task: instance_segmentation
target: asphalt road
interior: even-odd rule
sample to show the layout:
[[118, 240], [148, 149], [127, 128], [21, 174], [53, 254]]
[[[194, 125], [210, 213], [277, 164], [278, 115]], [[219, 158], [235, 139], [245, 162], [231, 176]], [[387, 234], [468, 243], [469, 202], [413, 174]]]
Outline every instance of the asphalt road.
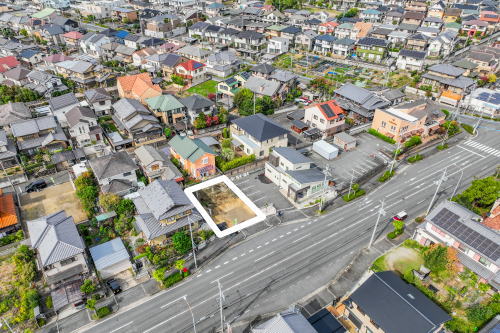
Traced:
[[[318, 217], [289, 224], [285, 223], [252, 236], [227, 251], [181, 284], [140, 301], [132, 306], [121, 310], [109, 318], [82, 327], [75, 332], [117, 333], [134, 332], [194, 332], [190, 306], [196, 323], [197, 332], [208, 332], [220, 330], [221, 321], [218, 302], [219, 296], [218, 279], [224, 296], [223, 307], [224, 322], [236, 327], [249, 322], [257, 316], [274, 311], [286, 309], [289, 305], [309, 295], [330, 281], [351, 259], [354, 252], [366, 246], [374, 226], [379, 208], [383, 199], [385, 213], [379, 225], [377, 236], [384, 237], [389, 218], [401, 210], [406, 210], [411, 218], [423, 215], [427, 209], [437, 187], [436, 182], [446, 169], [447, 176], [436, 196], [434, 203], [450, 197], [460, 179], [458, 190], [466, 188], [475, 177], [483, 177], [493, 173], [500, 161], [499, 136], [500, 125], [490, 122], [487, 129], [480, 129], [479, 135], [412, 165], [401, 166], [395, 177], [362, 198]], [[73, 331], [63, 320], [59, 327], [61, 332]], [[43, 332], [57, 332], [55, 326], [44, 328]]]

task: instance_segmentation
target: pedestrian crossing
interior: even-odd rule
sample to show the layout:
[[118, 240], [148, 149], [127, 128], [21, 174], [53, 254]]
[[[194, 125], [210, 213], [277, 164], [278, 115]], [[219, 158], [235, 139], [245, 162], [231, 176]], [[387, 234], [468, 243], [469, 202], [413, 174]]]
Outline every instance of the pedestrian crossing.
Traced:
[[468, 140], [463, 143], [468, 146], [476, 149], [496, 157], [500, 157], [500, 150], [493, 148], [475, 141]]

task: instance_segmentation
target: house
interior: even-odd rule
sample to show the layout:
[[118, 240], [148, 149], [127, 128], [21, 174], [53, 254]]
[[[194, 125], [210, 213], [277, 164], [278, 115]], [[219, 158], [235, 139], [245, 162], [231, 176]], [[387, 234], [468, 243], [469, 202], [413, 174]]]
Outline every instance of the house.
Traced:
[[153, 83], [149, 74], [147, 73], [139, 73], [141, 74], [130, 75], [119, 77], [117, 79], [117, 85], [119, 96], [122, 98], [131, 99], [135, 99], [139, 101], [144, 104], [146, 99], [149, 98], [159, 96], [162, 94], [162, 90], [160, 86]]
[[421, 33], [417, 33], [409, 36], [406, 41], [406, 45], [405, 48], [410, 50], [419, 51], [426, 51], [429, 38], [429, 37]]
[[81, 40], [83, 36], [80, 32], [76, 31], [70, 31], [62, 35], [65, 45], [73, 47], [79, 47], [80, 43], [80, 39]]
[[268, 40], [267, 50], [267, 53], [280, 55], [279, 54], [287, 53], [290, 47], [290, 41], [288, 38], [280, 37], [274, 37]]
[[89, 164], [101, 188], [102, 192], [109, 193], [114, 193], [122, 196], [132, 192], [137, 188], [137, 179], [136, 172], [139, 168], [126, 151], [120, 151], [115, 153], [94, 158], [89, 160]]
[[486, 88], [477, 88], [468, 95], [464, 100], [462, 106], [466, 107], [468, 111], [471, 110], [475, 113], [481, 113], [487, 116], [498, 119], [500, 115], [500, 91]]
[[132, 63], [134, 66], [141, 67], [145, 64], [146, 64], [146, 58], [159, 53], [158, 52], [158, 51], [150, 47], [146, 47], [148, 48], [143, 48], [134, 52], [132, 55]]
[[486, 75], [490, 73], [495, 73], [498, 63], [497, 57], [495, 54], [491, 53], [476, 51], [470, 51], [467, 56], [467, 60], [468, 60], [476, 64], [478, 66], [474, 69], [481, 74]]
[[401, 20], [404, 14], [403, 12], [395, 10], [392, 10], [386, 13], [384, 18], [383, 23], [388, 24], [397, 25], [401, 23]]
[[295, 45], [297, 49], [309, 51], [313, 49], [315, 37], [319, 35], [315, 32], [311, 30], [307, 30], [297, 34], [295, 40]]
[[190, 45], [186, 45], [176, 51], [177, 54], [185, 58], [197, 61], [197, 62], [201, 62], [205, 61], [207, 57], [212, 53], [208, 51], [199, 47]]
[[182, 57], [176, 54], [171, 53], [167, 53], [165, 57], [162, 58], [160, 64], [163, 76], [167, 78], [171, 78], [171, 74], [175, 73], [176, 66], [182, 61], [183, 61]]
[[330, 55], [332, 52], [333, 48], [333, 44], [337, 39], [337, 38], [331, 35], [326, 34], [324, 35], [320, 35], [315, 38], [314, 43], [314, 48], [313, 50], [320, 53], [324, 55]]
[[174, 180], [177, 182], [184, 180], [182, 174], [170, 160], [168, 155], [163, 150], [159, 150], [149, 145], [143, 145], [135, 150], [134, 153], [138, 161], [140, 167], [143, 173], [148, 179], [150, 183], [159, 178], [166, 180]]
[[261, 77], [262, 78], [269, 79], [272, 74], [275, 70], [275, 67], [270, 64], [266, 63], [261, 63], [252, 67], [250, 70], [252, 72], [253, 76]]
[[41, 26], [37, 32], [36, 31], [35, 36], [37, 36], [45, 41], [50, 45], [62, 45], [64, 44], [64, 40], [63, 36], [65, 32], [63, 27], [59, 25], [55, 24], [46, 24], [42, 26]]
[[60, 127], [56, 123], [55, 117], [51, 116], [45, 116], [32, 119], [25, 120], [13, 123], [10, 125], [12, 134], [16, 140], [18, 149], [20, 151], [27, 154], [34, 154], [38, 149], [43, 148], [53, 151], [63, 149], [68, 146], [68, 141], [66, 136]]
[[103, 69], [102, 65], [97, 65], [92, 62], [80, 60], [67, 60], [65, 61], [59, 62], [54, 65], [56, 73], [61, 75], [65, 78], [69, 78], [75, 82], [80, 86], [84, 88], [94, 85], [99, 82], [106, 78], [107, 74]]
[[449, 64], [437, 64], [428, 68], [428, 72], [422, 76], [422, 85], [429, 85], [440, 92], [448, 90], [456, 94], [463, 96], [471, 92], [476, 87], [475, 81], [470, 78], [463, 76], [464, 70]]
[[380, 21], [382, 17], [382, 12], [379, 11], [375, 9], [366, 9], [362, 11], [361, 11], [359, 15], [359, 16], [364, 22], [368, 22], [375, 23]]
[[268, 157], [272, 149], [278, 147], [287, 147], [288, 143], [288, 135], [289, 131], [271, 119], [260, 113], [257, 114], [233, 120], [230, 128], [233, 145], [240, 149], [247, 155], [254, 155], [258, 159]]
[[437, 18], [442, 19], [444, 15], [444, 11], [446, 7], [446, 5], [441, 1], [437, 1], [437, 2], [431, 5], [428, 9], [427, 17], [433, 17]]
[[107, 44], [112, 42], [112, 38], [105, 35], [101, 33], [95, 33], [89, 32], [82, 37], [80, 41], [80, 47], [83, 52], [93, 57], [98, 58], [102, 56], [103, 52], [101, 48], [102, 45]]
[[50, 97], [53, 92], [59, 92], [64, 91], [69, 88], [63, 84], [60, 77], [49, 73], [44, 71], [34, 70], [30, 71], [26, 78], [28, 82], [23, 86], [26, 88], [31, 89], [46, 97]]
[[440, 30], [441, 30], [442, 27], [444, 23], [442, 19], [441, 18], [429, 16], [424, 19], [422, 23], [422, 27], [427, 27], [436, 28]]
[[461, 264], [474, 272], [480, 277], [480, 281], [490, 283], [497, 291], [500, 286], [500, 236], [498, 232], [481, 223], [482, 217], [453, 201], [444, 200], [431, 210], [427, 216], [424, 223], [417, 228], [414, 238], [421, 244], [427, 246], [434, 244], [443, 244], [457, 249], [458, 258]]
[[3, 73], [7, 71], [20, 65], [20, 62], [13, 56], [8, 56], [0, 58], [0, 73]]
[[480, 20], [470, 20], [462, 22], [462, 26], [461, 30], [462, 32], [467, 34], [467, 36], [483, 36], [487, 34], [487, 32], [489, 25], [488, 23]]
[[203, 113], [208, 116], [212, 116], [216, 110], [215, 103], [211, 100], [205, 97], [198, 94], [194, 94], [184, 98], [182, 98], [179, 100], [184, 106], [188, 116], [190, 123], [193, 123], [195, 119], [199, 116], [200, 113]]
[[445, 322], [451, 320], [450, 316], [442, 309], [415, 287], [402, 280], [395, 272], [389, 271], [372, 273], [347, 299], [342, 302], [345, 306], [342, 317], [359, 332], [414, 333], [429, 332], [436, 333], [442, 330]]
[[153, 113], [137, 100], [128, 98], [122, 98], [112, 105], [113, 113], [112, 117], [121, 133], [132, 139], [134, 146], [162, 141], [164, 139], [162, 129], [159, 120], [155, 117]]
[[169, 125], [173, 125], [179, 121], [185, 119], [186, 113], [186, 108], [174, 95], [168, 94], [164, 94], [156, 97], [146, 99], [146, 102], [149, 108], [154, 112], [155, 116], [160, 117], [163, 123]]
[[248, 30], [239, 32], [235, 37], [234, 40], [235, 47], [239, 55], [250, 58], [255, 59], [259, 56], [262, 50], [266, 49], [266, 45], [267, 41], [264, 35], [258, 32]]
[[[261, 324], [255, 326], [251, 329], [250, 333], [318, 333], [318, 332], [299, 311], [294, 309], [289, 309], [291, 310], [284, 311], [278, 314], [271, 319]], [[337, 332], [336, 330], [331, 332]], [[339, 333], [343, 333], [340, 330]]]
[[0, 189], [0, 239], [5, 236], [15, 232], [21, 228], [20, 221], [20, 213], [15, 202], [13, 193], [4, 193], [2, 189]]
[[390, 105], [396, 105], [402, 103], [404, 99], [406, 96], [405, 92], [404, 94], [400, 89], [388, 89], [382, 93], [382, 95], [386, 100], [390, 102]]
[[445, 115], [434, 106], [425, 100], [418, 100], [385, 109], [377, 109], [374, 115], [371, 127], [381, 133], [399, 142], [403, 142], [412, 136], [418, 135], [424, 138], [434, 134], [439, 130], [440, 126], [444, 121]]
[[373, 92], [363, 88], [348, 83], [335, 90], [335, 94], [337, 98], [337, 103], [345, 110], [352, 111], [351, 116], [353, 116], [370, 119], [373, 117], [373, 114], [377, 108], [385, 108], [391, 104]]
[[281, 193], [289, 200], [293, 203], [301, 203], [305, 201], [309, 201], [314, 197], [324, 194], [328, 179], [326, 179], [325, 174], [318, 168], [314, 166], [313, 161], [293, 148], [285, 147], [275, 147], [270, 154], [268, 162], [265, 165], [265, 176], [279, 187]]
[[40, 267], [47, 284], [54, 286], [60, 283], [71, 280], [77, 277], [81, 279], [85, 278], [89, 272], [88, 266], [85, 253], [85, 246], [83, 241], [77, 230], [73, 217], [67, 216], [64, 210], [35, 220], [25, 222], [29, 233], [31, 246], [36, 250], [38, 267]]
[[339, 24], [338, 22], [332, 21], [329, 21], [319, 24], [318, 31], [318, 33], [323, 34], [333, 34], [333, 33], [335, 29]]
[[350, 135], [345, 132], [341, 132], [334, 135], [333, 144], [338, 147], [339, 147], [344, 151], [348, 151], [353, 150], [356, 146], [356, 138]]
[[87, 107], [76, 106], [69, 110], [66, 114], [68, 129], [70, 135], [76, 142], [78, 147], [83, 148], [83, 147], [97, 144], [104, 145], [103, 138], [103, 133], [101, 128], [97, 122], [97, 117], [91, 109]]
[[429, 57], [437, 57], [441, 56], [446, 57], [453, 51], [457, 40], [458, 32], [450, 30], [446, 30], [440, 34], [429, 42], [428, 47], [427, 53]]
[[[22, 174], [22, 178], [19, 179], [24, 179], [24, 173], [20, 166], [20, 162], [18, 159], [16, 147], [14, 140], [12, 138], [8, 137], [6, 131], [0, 128], [0, 164], [2, 167], [3, 174], [1, 177], [9, 176], [16, 177], [20, 173]], [[13, 179], [12, 180], [13, 183], [17, 182], [17, 180]]]
[[405, 24], [410, 24], [420, 26], [425, 17], [425, 12], [418, 12], [409, 11], [405, 12], [402, 18], [402, 23]]
[[143, 238], [149, 242], [156, 244], [162, 244], [167, 241], [166, 236], [171, 234], [179, 230], [186, 230], [191, 224], [196, 228], [202, 222], [202, 218], [196, 211], [193, 205], [181, 188], [175, 181], [156, 180], [138, 191], [138, 196], [133, 199], [137, 213], [135, 217], [135, 225], [137, 230], [142, 234]]
[[219, 77], [227, 77], [237, 71], [241, 63], [240, 59], [231, 51], [223, 51], [216, 53], [212, 54], [208, 57], [206, 61], [206, 65], [205, 69], [208, 74], [212, 74]]
[[31, 67], [41, 62], [44, 55], [44, 54], [41, 50], [37, 49], [26, 49], [19, 53], [18, 57], [21, 61], [24, 64], [30, 67]]
[[410, 71], [417, 70], [419, 71], [423, 69], [425, 61], [426, 52], [411, 50], [404, 49], [399, 52], [396, 63], [396, 67], [400, 69]]
[[443, 21], [446, 23], [457, 22], [457, 20], [461, 18], [462, 9], [450, 7], [444, 9]]
[[206, 145], [202, 140], [196, 138], [192, 139], [186, 136], [176, 135], [169, 142], [171, 156], [178, 160], [182, 168], [193, 178], [199, 179], [213, 175], [217, 172], [215, 164], [215, 155], [211, 148]]
[[28, 79], [28, 75], [31, 71], [28, 69], [21, 66], [20, 66], [9, 70], [3, 73], [3, 77], [6, 79], [2, 82], [3, 85], [12, 84], [19, 86], [23, 86], [27, 84], [29, 82]]
[[111, 108], [112, 104], [112, 99], [111, 95], [107, 92], [105, 88], [97, 88], [93, 89], [87, 90], [84, 93], [85, 100], [86, 100], [90, 108], [94, 110], [95, 113], [99, 116], [110, 113]]
[[20, 121], [26, 120], [31, 118], [32, 116], [30, 111], [23, 102], [17, 102], [13, 103], [9, 102], [0, 106], [0, 126], [5, 132], [10, 133], [10, 124]]
[[356, 56], [360, 58], [365, 61], [376, 62], [380, 63], [385, 56], [387, 51], [388, 41], [386, 40], [368, 37], [358, 39], [356, 51]]
[[316, 128], [321, 131], [323, 138], [332, 137], [335, 133], [343, 131], [345, 124], [345, 118], [346, 114], [344, 110], [337, 104], [335, 100], [328, 101], [312, 105], [305, 108], [304, 122], [311, 128]]
[[344, 59], [351, 55], [354, 49], [356, 41], [352, 39], [346, 38], [340, 38], [342, 39], [337, 39], [332, 42], [331, 45], [332, 49], [331, 54], [332, 57]]
[[114, 239], [89, 248], [89, 251], [97, 271], [101, 279], [107, 279], [127, 270], [132, 270], [132, 265], [128, 251], [120, 237]]
[[205, 80], [206, 74], [205, 64], [198, 62], [194, 60], [190, 60], [183, 62], [179, 63], [175, 68], [175, 73], [182, 78], [187, 80], [190, 84], [194, 84], [202, 82]]
[[125, 23], [135, 22], [138, 18], [137, 11], [129, 8], [117, 7], [113, 7], [111, 15], [112, 15], [112, 18], [116, 18], [120, 20]]
[[67, 127], [66, 113], [73, 108], [79, 106], [80, 104], [74, 93], [69, 93], [62, 95], [49, 98], [49, 105], [51, 110], [53, 114], [61, 125], [63, 127]]

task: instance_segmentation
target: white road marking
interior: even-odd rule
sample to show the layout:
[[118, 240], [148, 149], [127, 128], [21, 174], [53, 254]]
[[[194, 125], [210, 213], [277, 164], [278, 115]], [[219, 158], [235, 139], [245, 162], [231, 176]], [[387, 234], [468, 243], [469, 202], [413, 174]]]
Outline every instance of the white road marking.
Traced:
[[162, 309], [169, 306], [170, 305], [180, 300], [180, 299], [184, 299], [182, 298], [187, 297], [187, 295], [183, 295], [185, 296], [182, 296], [170, 302], [165, 304], [160, 307]]
[[243, 253], [239, 256], [241, 257], [245, 256], [245, 253]]
[[236, 261], [238, 258], [239, 257], [236, 257], [232, 258], [232, 261]]
[[210, 273], [212, 270], [213, 269], [209, 269], [204, 273]]
[[291, 234], [290, 230], [289, 232], [285, 233], [288, 235]]
[[255, 250], [251, 249], [250, 248], [249, 253], [251, 253]]
[[275, 238], [271, 240], [273, 241], [271, 242], [274, 242], [278, 239]]
[[482, 155], [471, 150], [461, 146], [456, 146], [459, 148], [474, 154], [484, 158], [485, 156]]
[[309, 233], [293, 241], [292, 244], [297, 242], [305, 238], [306, 238], [312, 234]]
[[217, 269], [221, 267], [221, 265], [218, 265], [214, 268]]
[[260, 245], [256, 247], [258, 248], [256, 249], [259, 249], [263, 246]]
[[134, 322], [132, 321], [129, 322], [117, 328], [110, 331], [110, 333], [113, 333], [127, 326], [132, 324]]
[[277, 251], [274, 251], [270, 252], [267, 254], [263, 256], [262, 256], [255, 260], [255, 262], [257, 262], [275, 253]]
[[231, 272], [229, 273], [228, 273], [219, 277], [216, 279], [210, 282], [210, 284], [217, 282], [217, 280], [221, 280], [221, 279], [230, 275], [234, 273], [235, 272]]
[[229, 261], [227, 261], [223, 263], [225, 265], [229, 263]]
[[269, 241], [264, 244], [264, 245], [268, 245], [270, 242]]

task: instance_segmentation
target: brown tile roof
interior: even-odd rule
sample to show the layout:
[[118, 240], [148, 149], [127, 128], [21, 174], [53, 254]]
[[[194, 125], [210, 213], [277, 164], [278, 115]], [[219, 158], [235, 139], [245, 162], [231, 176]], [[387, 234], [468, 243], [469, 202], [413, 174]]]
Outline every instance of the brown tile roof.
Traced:
[[18, 223], [18, 218], [15, 206], [13, 194], [9, 193], [5, 194], [1, 193], [0, 200], [0, 229], [3, 228], [14, 225]]
[[124, 76], [117, 78], [118, 83], [121, 87], [125, 94], [132, 94], [138, 97], [143, 96], [147, 91], [152, 90], [159, 92], [161, 95], [162, 91], [159, 85], [154, 85], [149, 74], [147, 73], [141, 73], [136, 75]]
[[496, 201], [491, 210], [488, 217], [483, 220], [483, 224], [487, 226], [492, 229], [499, 231], [500, 229], [500, 199]]

